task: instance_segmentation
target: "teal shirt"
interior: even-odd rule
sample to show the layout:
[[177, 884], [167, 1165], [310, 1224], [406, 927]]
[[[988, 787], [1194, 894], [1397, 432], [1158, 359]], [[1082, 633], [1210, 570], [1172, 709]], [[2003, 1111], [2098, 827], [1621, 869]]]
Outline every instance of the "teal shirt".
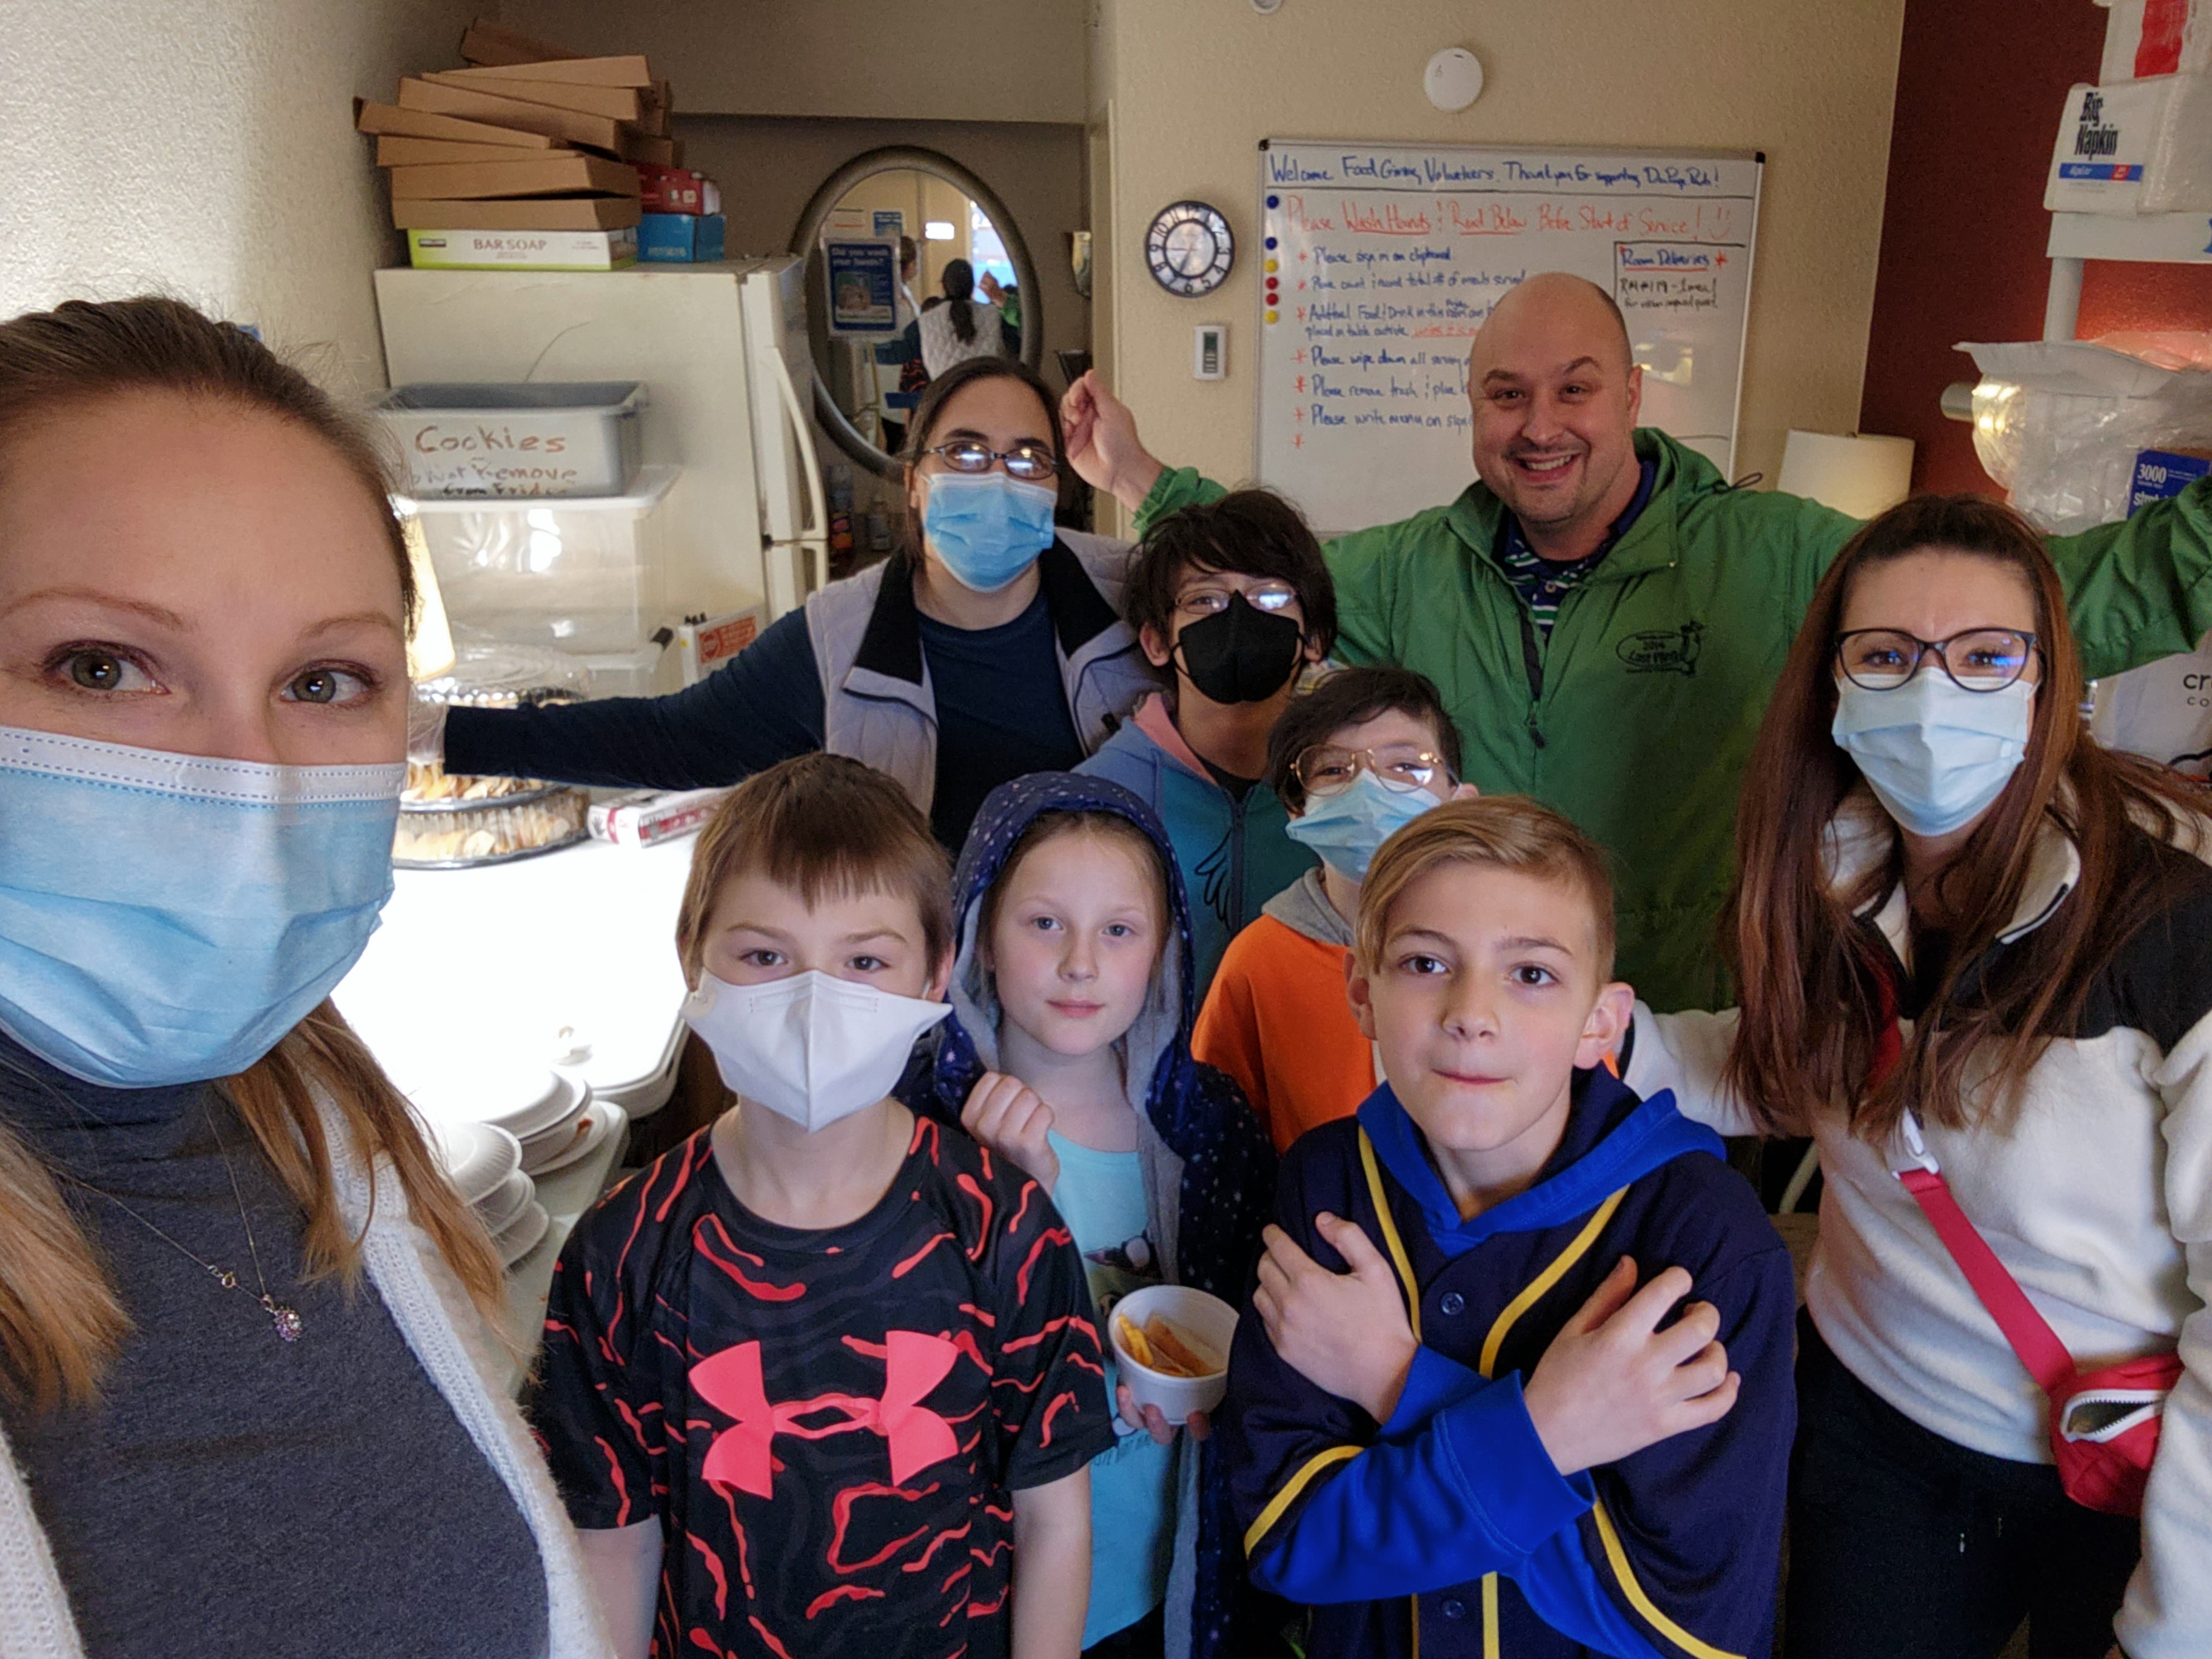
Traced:
[[[1171, 1559], [1176, 1510], [1176, 1447], [1159, 1445], [1142, 1431], [1121, 1434], [1115, 1444], [1090, 1464], [1092, 1564], [1090, 1599], [1082, 1644], [1087, 1648], [1145, 1617], [1164, 1600]], [[1106, 1327], [1115, 1303], [1131, 1291], [1160, 1281], [1138, 1152], [1107, 1152], [1085, 1148], [1053, 1132], [1048, 1139], [1061, 1164], [1053, 1200], [1082, 1254], [1107, 1355], [1109, 1401], [1117, 1378]]]
[[1195, 975], [1192, 1006], [1201, 1004], [1230, 940], [1260, 916], [1265, 902], [1296, 882], [1317, 862], [1310, 849], [1288, 838], [1289, 813], [1267, 782], [1257, 782], [1238, 800], [1210, 776], [1193, 771], [1128, 720], [1100, 749], [1075, 769], [1123, 785], [1145, 800], [1162, 821], [1173, 848], [1188, 899]]

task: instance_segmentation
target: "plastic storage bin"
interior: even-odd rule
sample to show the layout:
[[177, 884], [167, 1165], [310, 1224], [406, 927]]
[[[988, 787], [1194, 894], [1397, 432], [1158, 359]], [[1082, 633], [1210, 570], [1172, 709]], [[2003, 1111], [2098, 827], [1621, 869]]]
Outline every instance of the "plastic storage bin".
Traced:
[[641, 443], [639, 412], [647, 402], [645, 387], [637, 382], [570, 382], [563, 383], [416, 383], [393, 388], [373, 409], [404, 460], [408, 491], [418, 497], [614, 497], [629, 488], [638, 471]]
[[672, 546], [660, 508], [680, 474], [674, 467], [647, 466], [629, 495], [527, 503], [418, 500], [413, 504], [453, 623], [507, 642], [551, 647], [573, 656], [629, 655], [651, 644], [658, 630], [674, 628], [689, 612], [737, 608], [750, 601], [730, 579], [709, 568], [702, 550]]

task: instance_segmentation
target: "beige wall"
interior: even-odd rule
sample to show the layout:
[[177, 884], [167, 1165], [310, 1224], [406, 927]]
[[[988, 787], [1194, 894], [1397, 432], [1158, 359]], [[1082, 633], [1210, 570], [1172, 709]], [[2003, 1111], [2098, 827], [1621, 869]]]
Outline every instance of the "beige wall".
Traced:
[[404, 256], [388, 222], [368, 141], [352, 131], [350, 100], [357, 94], [388, 100], [402, 73], [457, 63], [456, 45], [469, 17], [497, 9], [477, 0], [171, 0], [159, 8], [112, 0], [10, 0], [0, 38], [0, 76], [9, 90], [0, 107], [0, 317], [73, 297], [109, 298], [158, 289], [260, 329], [274, 345], [335, 347], [309, 365], [343, 389], [380, 387], [384, 374], [369, 272]]
[[[1904, 0], [1567, 0], [1474, 9], [1451, 0], [1291, 0], [1272, 17], [1226, 0], [1100, 0], [1090, 115], [1111, 155], [1110, 200], [1092, 203], [1099, 224], [1110, 210], [1111, 313], [1098, 330], [1114, 346], [1110, 374], [1156, 453], [1230, 480], [1254, 469], [1257, 143], [1268, 137], [1761, 150], [1766, 155], [1736, 472], [1777, 476], [1787, 428], [1852, 430], [1857, 416], [1881, 215]], [[1238, 264], [1222, 291], [1199, 302], [1166, 295], [1145, 271], [1141, 237], [1159, 207], [1188, 196], [1220, 206], [1239, 240]], [[1420, 73], [1431, 53], [1453, 44], [1475, 51], [1488, 78], [1482, 99], [1457, 115], [1436, 111], [1420, 91]], [[1190, 378], [1192, 324], [1230, 320], [1229, 377], [1214, 384]]]
[[646, 52], [672, 81], [678, 109], [687, 112], [979, 121], [1080, 122], [1085, 109], [1085, 0], [993, 0], [990, 4], [954, 3], [950, 0], [503, 0], [499, 14], [504, 22], [580, 51]]
[[[1042, 283], [1045, 374], [1057, 386], [1054, 349], [1085, 347], [1090, 337], [1088, 307], [1074, 289], [1066, 257], [1066, 232], [1086, 224], [1083, 185], [1084, 129], [1076, 125], [1008, 123], [879, 122], [679, 116], [675, 127], [687, 144], [687, 164], [721, 181], [727, 217], [726, 246], [732, 254], [783, 251], [812, 192], [839, 166], [866, 150], [894, 143], [935, 149], [970, 170], [997, 193], [1027, 241]], [[963, 198], [933, 181], [926, 204], [933, 216], [952, 216]], [[927, 264], [916, 298], [927, 298], [942, 261]], [[965, 244], [924, 244], [926, 250], [958, 247]]]

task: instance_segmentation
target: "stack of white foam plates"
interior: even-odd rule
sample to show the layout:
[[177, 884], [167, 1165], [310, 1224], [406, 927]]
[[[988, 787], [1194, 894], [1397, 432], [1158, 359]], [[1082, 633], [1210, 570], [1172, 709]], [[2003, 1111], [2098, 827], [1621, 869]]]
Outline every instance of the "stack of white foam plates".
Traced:
[[511, 1269], [544, 1239], [550, 1227], [550, 1215], [544, 1207], [533, 1198], [527, 1202], [517, 1218], [495, 1235], [493, 1242], [505, 1267]]
[[526, 1143], [524, 1146], [524, 1166], [535, 1177], [547, 1176], [587, 1158], [628, 1124], [627, 1114], [618, 1105], [593, 1099], [588, 1102], [577, 1121], [573, 1134], [556, 1147], [534, 1152]]
[[477, 1208], [493, 1197], [510, 1178], [522, 1174], [522, 1149], [516, 1137], [504, 1129], [481, 1123], [432, 1120], [432, 1147], [444, 1164], [447, 1178], [465, 1201]]
[[536, 1176], [573, 1163], [586, 1143], [598, 1144], [592, 1136], [593, 1105], [589, 1087], [571, 1074], [557, 1073], [565, 1091], [561, 1113], [547, 1123], [520, 1136], [523, 1150], [523, 1167]]
[[550, 1224], [549, 1214], [537, 1200], [534, 1182], [523, 1166], [524, 1149], [514, 1134], [499, 1126], [459, 1120], [432, 1119], [431, 1146], [443, 1163], [448, 1179], [490, 1235], [504, 1266], [511, 1267], [543, 1238]]
[[521, 1218], [535, 1200], [535, 1185], [531, 1176], [519, 1168], [474, 1207], [477, 1217], [489, 1233], [495, 1237]]
[[581, 1082], [548, 1066], [486, 1062], [448, 1066], [416, 1081], [408, 1092], [416, 1107], [433, 1122], [471, 1121], [499, 1127], [526, 1143], [542, 1133], [576, 1117], [589, 1093]]

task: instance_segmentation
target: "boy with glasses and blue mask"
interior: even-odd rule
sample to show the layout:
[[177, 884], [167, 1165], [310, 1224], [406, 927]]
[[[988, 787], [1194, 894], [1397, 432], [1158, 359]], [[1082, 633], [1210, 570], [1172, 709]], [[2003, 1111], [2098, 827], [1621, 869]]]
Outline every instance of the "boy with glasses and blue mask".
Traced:
[[1370, 667], [1335, 672], [1285, 710], [1269, 739], [1268, 781], [1291, 817], [1286, 835], [1315, 851], [1322, 862], [1265, 903], [1263, 914], [1235, 938], [1224, 955], [1194, 1031], [1194, 1053], [1237, 1080], [1281, 1152], [1308, 1129], [1352, 1114], [1376, 1083], [1370, 1043], [1360, 1034], [1346, 993], [1346, 965], [1369, 862], [1391, 833], [1443, 800], [1475, 792], [1457, 781], [1462, 754], [1457, 732], [1431, 682], [1404, 669]]
[[1122, 615], [1168, 688], [1146, 698], [1080, 770], [1112, 780], [1139, 794], [1166, 824], [1191, 901], [1197, 989], [1202, 995], [1231, 939], [1259, 915], [1261, 905], [1310, 870], [1313, 857], [1288, 836], [1288, 814], [1267, 777], [1269, 735], [1296, 694], [1303, 672], [1325, 657], [1335, 641], [1334, 592], [1317, 542], [1297, 509], [1270, 492], [1249, 489], [1162, 518], [1146, 534], [1128, 571]]

